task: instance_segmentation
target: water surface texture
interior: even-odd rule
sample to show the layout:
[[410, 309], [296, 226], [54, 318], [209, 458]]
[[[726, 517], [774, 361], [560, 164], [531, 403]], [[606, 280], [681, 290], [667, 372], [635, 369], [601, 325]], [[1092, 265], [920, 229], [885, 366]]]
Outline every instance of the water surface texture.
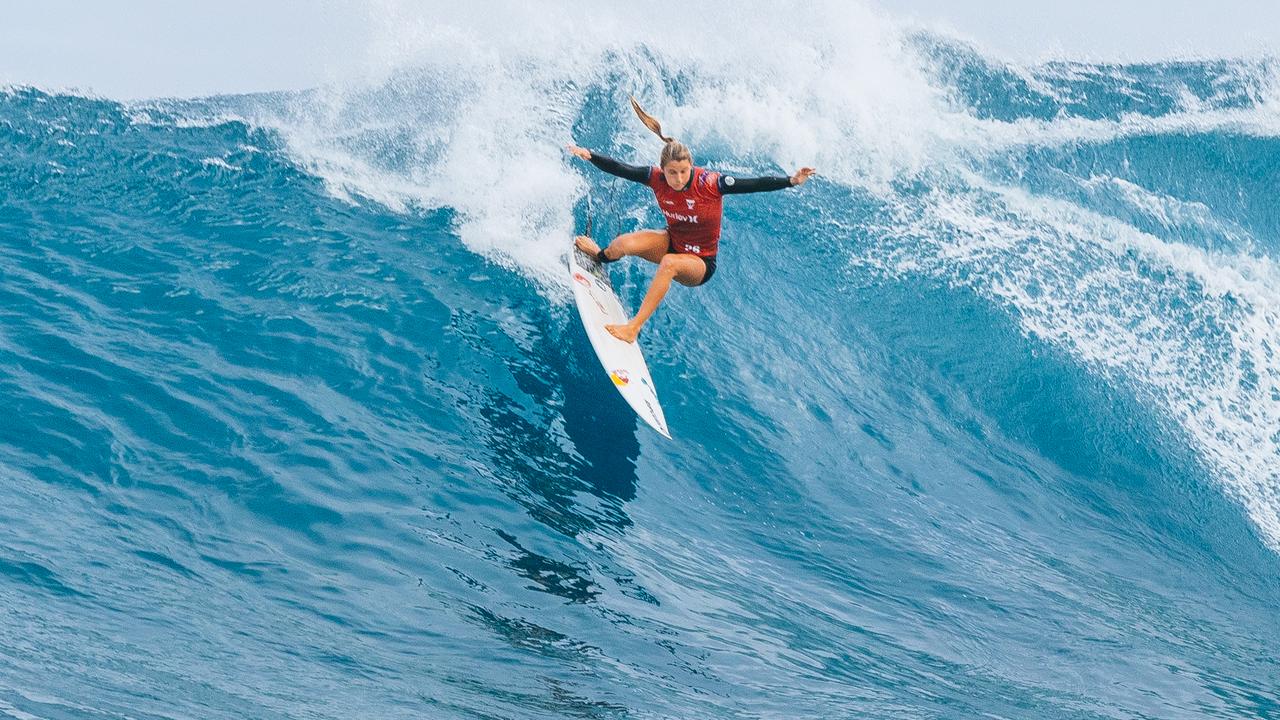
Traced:
[[[0, 91], [0, 717], [21, 718], [1280, 718], [1280, 211], [1280, 72], [1267, 61], [1011, 65], [954, 41], [904, 30], [870, 12], [821, 6], [722, 21], [756, 50], [630, 38], [624, 16], [569, 39], [543, 26], [558, 17], [490, 17], [500, 34], [429, 25], [416, 52], [366, 81], [302, 92], [124, 103], [21, 86]], [[801, 189], [728, 199], [718, 275], [703, 289], [676, 288], [641, 337], [675, 440], [641, 425], [602, 374], [570, 303], [563, 256], [591, 206], [601, 236], [661, 223], [650, 194], [565, 155], [570, 140], [632, 162], [654, 162], [660, 147], [629, 112], [632, 92], [708, 166], [750, 176], [816, 165], [822, 175]], [[611, 265], [615, 285], [634, 309], [653, 270], [640, 261]]]

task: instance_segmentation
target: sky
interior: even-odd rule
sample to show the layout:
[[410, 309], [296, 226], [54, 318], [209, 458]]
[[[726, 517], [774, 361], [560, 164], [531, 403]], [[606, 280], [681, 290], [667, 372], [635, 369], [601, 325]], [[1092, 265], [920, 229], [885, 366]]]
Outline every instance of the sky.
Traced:
[[[373, 39], [375, 0], [220, 0], [216, 3], [188, 3], [169, 0], [0, 0], [0, 84], [26, 84], [48, 89], [73, 89], [121, 99], [309, 88], [343, 75]], [[1050, 57], [1095, 60], [1145, 60], [1178, 57], [1251, 57], [1280, 50], [1280, 0], [975, 0], [867, 0], [889, 14], [968, 39], [988, 53], [1008, 60], [1030, 62]]]
[[187, 2], [175, 0], [0, 0], [0, 83], [33, 85], [46, 89], [79, 89], [122, 100], [159, 96], [191, 96], [313, 87], [339, 70], [344, 58], [360, 55], [369, 26], [358, 3], [335, 0], [218, 0], [214, 2]]

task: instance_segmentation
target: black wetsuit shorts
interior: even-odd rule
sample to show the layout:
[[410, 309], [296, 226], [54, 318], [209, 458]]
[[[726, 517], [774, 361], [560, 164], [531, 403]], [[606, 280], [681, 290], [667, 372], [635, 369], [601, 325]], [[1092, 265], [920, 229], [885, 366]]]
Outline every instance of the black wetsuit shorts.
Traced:
[[700, 283], [698, 283], [699, 286], [704, 285], [710, 281], [716, 270], [716, 256], [700, 256], [706, 266], [706, 270], [703, 278]]
[[[698, 255], [704, 261], [706, 269], [704, 276], [701, 281], [696, 286], [704, 285], [710, 281], [716, 270], [716, 255], [706, 256]], [[669, 240], [668, 253], [678, 253], [673, 243]]]
[[[791, 186], [790, 178], [783, 176], [778, 177], [738, 178], [728, 175], [721, 175], [718, 181], [718, 190], [721, 195], [741, 194], [780, 190]], [[591, 150], [591, 163], [603, 171], [636, 183], [647, 185], [653, 168], [626, 164]], [[706, 284], [716, 272], [716, 256], [701, 256], [706, 266], [706, 272], [699, 285]], [[677, 252], [673, 246], [669, 246], [669, 252]]]

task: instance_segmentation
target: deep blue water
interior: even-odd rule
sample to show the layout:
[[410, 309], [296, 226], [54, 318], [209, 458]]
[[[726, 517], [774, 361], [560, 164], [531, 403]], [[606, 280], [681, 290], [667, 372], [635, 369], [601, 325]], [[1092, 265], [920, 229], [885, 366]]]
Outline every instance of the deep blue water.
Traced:
[[[1279, 101], [1272, 64], [1234, 61], [1011, 67], [950, 41], [912, 35], [886, 63], [912, 62], [911, 73], [860, 84], [834, 101], [817, 79], [861, 70], [822, 47], [787, 79], [693, 71], [659, 48], [620, 50], [588, 80], [562, 81], [561, 69], [523, 57], [470, 73], [448, 63], [408, 67], [364, 88], [127, 104], [15, 86], [0, 100], [0, 716], [19, 718], [1280, 718], [1280, 276]], [[597, 366], [557, 271], [573, 228], [584, 226], [590, 193], [600, 235], [658, 223], [650, 197], [560, 153], [570, 139], [637, 163], [658, 151], [624, 104], [640, 82], [652, 111], [693, 143], [699, 163], [745, 174], [788, 172], [803, 161], [824, 173], [803, 189], [728, 200], [719, 274], [706, 288], [674, 290], [641, 337], [675, 440], [667, 441], [637, 421]], [[652, 272], [639, 261], [612, 266], [616, 285], [635, 308]], [[723, 116], [745, 97], [760, 103], [762, 119]], [[776, 93], [808, 109], [803, 121], [787, 115]]]

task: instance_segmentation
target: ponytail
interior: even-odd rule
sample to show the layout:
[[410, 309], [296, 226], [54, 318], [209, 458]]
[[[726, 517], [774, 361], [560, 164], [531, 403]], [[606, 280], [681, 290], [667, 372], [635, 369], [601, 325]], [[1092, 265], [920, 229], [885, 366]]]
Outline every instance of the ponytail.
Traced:
[[633, 109], [644, 125], [665, 143], [661, 155], [659, 167], [664, 167], [671, 161], [688, 161], [692, 164], [692, 155], [688, 147], [674, 138], [663, 135], [659, 121], [643, 110], [634, 97], [629, 97]]
[[666, 143], [676, 142], [673, 138], [663, 135], [659, 121], [643, 110], [634, 97], [630, 97], [631, 104], [635, 112], [645, 126]]

